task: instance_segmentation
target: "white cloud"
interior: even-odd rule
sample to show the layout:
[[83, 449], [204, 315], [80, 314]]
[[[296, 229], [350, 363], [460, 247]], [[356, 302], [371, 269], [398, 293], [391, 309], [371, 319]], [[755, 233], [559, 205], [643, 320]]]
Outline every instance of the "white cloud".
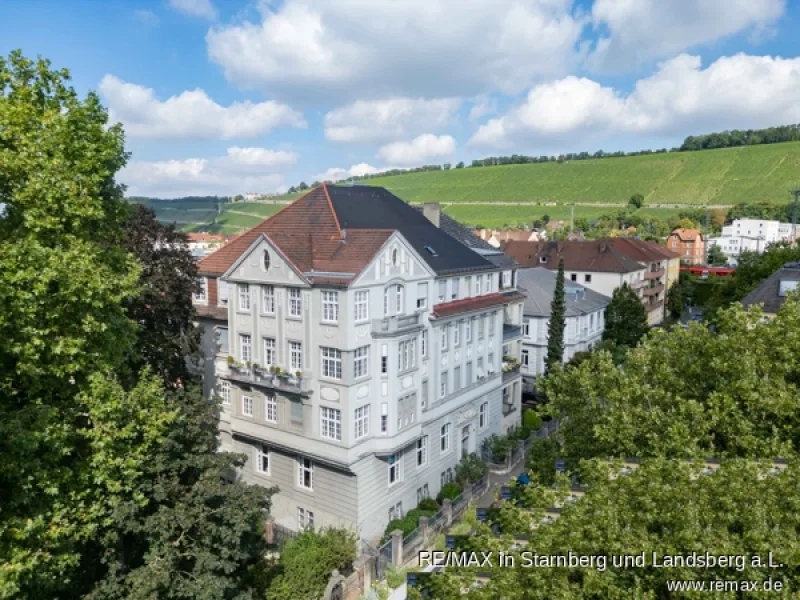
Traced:
[[471, 109], [468, 117], [470, 121], [476, 121], [486, 116], [497, 113], [497, 104], [496, 99], [487, 95], [481, 95], [473, 99]]
[[264, 192], [277, 192], [285, 187], [283, 174], [295, 165], [298, 157], [295, 153], [258, 148], [231, 147], [223, 157], [160, 161], [131, 161], [118, 175], [119, 182], [129, 185], [127, 194], [167, 198], [191, 195], [233, 195], [247, 191]]
[[156, 14], [149, 10], [142, 9], [134, 10], [134, 18], [143, 24], [152, 27], [158, 26], [160, 21]]
[[330, 168], [325, 172], [312, 177], [312, 181], [328, 181], [335, 182], [354, 177], [378, 173], [378, 169], [366, 163], [360, 163], [350, 167], [349, 169], [339, 168]]
[[431, 99], [397, 97], [384, 100], [372, 101], [358, 101], [327, 113], [324, 119], [326, 139], [336, 142], [378, 143], [419, 134], [425, 131], [437, 130], [449, 124], [460, 103], [460, 99], [448, 98]]
[[306, 98], [310, 95], [341, 99], [400, 96], [446, 97], [479, 94], [496, 88], [515, 93], [529, 86], [536, 77], [565, 75], [576, 63], [576, 49], [585, 21], [574, 14], [572, 0], [471, 0], [466, 6], [449, 0], [287, 0], [274, 11], [266, 2], [260, 5], [261, 21], [239, 23], [211, 28], [206, 38], [210, 59], [222, 67], [227, 78], [244, 88], [261, 87], [283, 97]]
[[690, 48], [709, 43], [743, 31], [763, 32], [769, 28], [784, 14], [786, 0], [595, 0], [591, 12], [592, 21], [595, 25], [607, 29], [608, 34], [599, 39], [595, 48], [587, 58], [587, 66], [598, 71], [620, 71], [649, 60], [667, 57]]
[[112, 75], [105, 75], [101, 81], [99, 87], [108, 104], [111, 122], [121, 121], [130, 137], [157, 139], [225, 139], [258, 137], [281, 125], [307, 127], [301, 114], [286, 105], [271, 101], [258, 103], [236, 102], [227, 107], [217, 104], [201, 89], [187, 91], [163, 101], [156, 98], [153, 89], [125, 82]]
[[476, 146], [501, 148], [519, 144], [569, 144], [589, 136], [662, 133], [677, 136], [734, 128], [745, 129], [800, 122], [800, 105], [795, 101], [800, 95], [800, 58], [788, 59], [743, 55], [720, 58], [703, 70], [699, 57], [682, 54], [661, 64], [652, 76], [639, 80], [627, 96], [589, 79], [572, 76], [532, 88], [525, 101], [505, 115], [481, 126], [469, 142]]
[[216, 19], [217, 15], [216, 9], [210, 0], [169, 0], [169, 3], [172, 8], [190, 16], [199, 17], [211, 20]]
[[385, 162], [404, 166], [415, 165], [420, 165], [431, 159], [437, 159], [450, 156], [455, 152], [456, 145], [454, 139], [450, 135], [437, 136], [430, 134], [423, 134], [408, 142], [393, 142], [380, 148], [379, 154]]

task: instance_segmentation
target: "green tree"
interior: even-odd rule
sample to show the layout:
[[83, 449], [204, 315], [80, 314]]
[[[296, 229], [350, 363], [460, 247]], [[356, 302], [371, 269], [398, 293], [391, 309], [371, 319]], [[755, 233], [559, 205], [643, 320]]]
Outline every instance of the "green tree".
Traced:
[[644, 199], [643, 195], [637, 193], [632, 196], [629, 200], [628, 204], [631, 208], [636, 209], [641, 209], [644, 205]]
[[486, 473], [487, 467], [486, 462], [480, 459], [476, 453], [471, 453], [460, 461], [455, 468], [456, 480], [463, 486], [479, 481]]
[[715, 244], [716, 245], [711, 245], [708, 251], [708, 264], [716, 266], [725, 265], [728, 261], [727, 257], [722, 250], [721, 247]]
[[464, 168], [464, 162], [462, 161], [460, 161], [456, 164], [455, 168], [458, 169]]
[[187, 358], [198, 359], [200, 351], [200, 330], [192, 324], [193, 315], [192, 294], [199, 290], [196, 262], [188, 249], [188, 236], [177, 230], [174, 224], [165, 225], [157, 221], [153, 210], [137, 204], [126, 221], [123, 247], [136, 257], [142, 268], [139, 280], [140, 294], [124, 303], [128, 315], [137, 325], [137, 334], [132, 357], [132, 370], [136, 374], [145, 364], [161, 376], [167, 385], [176, 385], [191, 378]]
[[548, 337], [547, 354], [545, 360], [545, 375], [549, 374], [554, 368], [560, 368], [563, 360], [564, 350], [564, 334], [566, 314], [565, 316], [566, 306], [564, 280], [564, 264], [562, 259], [559, 264], [555, 287], [554, 296], [551, 305], [550, 317], [548, 325]]
[[345, 572], [349, 569], [356, 557], [356, 538], [353, 533], [345, 529], [328, 528], [318, 532], [304, 531], [297, 539], [289, 541], [283, 549], [278, 566], [278, 574], [270, 583], [266, 593], [267, 600], [314, 599], [321, 598], [333, 569]]
[[679, 281], [670, 288], [667, 295], [667, 307], [672, 317], [679, 318], [688, 302], [694, 295], [694, 285], [690, 278], [686, 276], [682, 273]]
[[609, 340], [615, 344], [631, 347], [635, 346], [648, 330], [647, 317], [644, 307], [636, 292], [625, 283], [620, 287], [614, 290], [611, 301], [606, 310], [605, 327], [603, 334], [603, 340]]

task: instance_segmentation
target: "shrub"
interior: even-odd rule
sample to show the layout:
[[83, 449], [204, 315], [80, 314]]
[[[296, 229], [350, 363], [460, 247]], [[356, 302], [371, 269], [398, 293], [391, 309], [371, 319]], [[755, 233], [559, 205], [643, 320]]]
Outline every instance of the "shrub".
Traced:
[[400, 587], [407, 579], [406, 574], [406, 569], [398, 568], [394, 565], [390, 565], [387, 570], [386, 573], [387, 584], [393, 589]]
[[440, 504], [436, 500], [432, 498], [424, 498], [419, 504], [417, 508], [423, 511], [433, 511], [433, 513], [437, 512], [440, 508]]
[[441, 490], [437, 496], [437, 501], [441, 503], [445, 499], [455, 500], [462, 492], [462, 486], [455, 482], [449, 482], [444, 485]]
[[492, 462], [500, 462], [505, 461], [506, 457], [508, 456], [515, 441], [507, 436], [499, 436], [493, 433], [493, 435], [485, 439], [483, 443], [483, 450], [489, 457]]
[[476, 482], [485, 475], [487, 468], [486, 462], [482, 460], [473, 452], [461, 460], [455, 468], [456, 478], [460, 484], [465, 485]]
[[383, 544], [390, 539], [391, 535], [394, 530], [399, 530], [403, 533], [403, 537], [406, 537], [418, 527], [419, 517], [432, 517], [439, 509], [439, 505], [433, 500], [428, 499], [429, 501], [425, 506], [435, 506], [435, 508], [423, 508], [421, 502], [420, 507], [411, 510], [405, 515], [403, 519], [395, 519], [389, 522], [385, 530], [382, 542]]
[[527, 428], [532, 431], [538, 431], [542, 426], [542, 420], [540, 415], [533, 409], [528, 408], [523, 411], [523, 426]]

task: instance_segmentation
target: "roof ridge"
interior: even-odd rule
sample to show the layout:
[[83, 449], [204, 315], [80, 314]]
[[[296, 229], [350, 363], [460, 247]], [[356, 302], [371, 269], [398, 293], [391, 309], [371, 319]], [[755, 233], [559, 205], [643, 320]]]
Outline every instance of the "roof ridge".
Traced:
[[321, 186], [324, 192], [332, 215], [340, 238], [343, 237], [342, 229], [339, 222], [338, 216], [333, 206], [331, 198], [326, 183], [322, 183]]

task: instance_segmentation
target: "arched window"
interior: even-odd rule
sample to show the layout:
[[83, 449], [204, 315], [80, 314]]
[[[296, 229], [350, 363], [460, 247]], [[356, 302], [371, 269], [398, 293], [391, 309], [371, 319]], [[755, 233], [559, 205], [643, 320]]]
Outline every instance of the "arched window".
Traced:
[[396, 247], [392, 249], [391, 258], [391, 262], [394, 267], [398, 266], [399, 258], [399, 252], [397, 248]]

